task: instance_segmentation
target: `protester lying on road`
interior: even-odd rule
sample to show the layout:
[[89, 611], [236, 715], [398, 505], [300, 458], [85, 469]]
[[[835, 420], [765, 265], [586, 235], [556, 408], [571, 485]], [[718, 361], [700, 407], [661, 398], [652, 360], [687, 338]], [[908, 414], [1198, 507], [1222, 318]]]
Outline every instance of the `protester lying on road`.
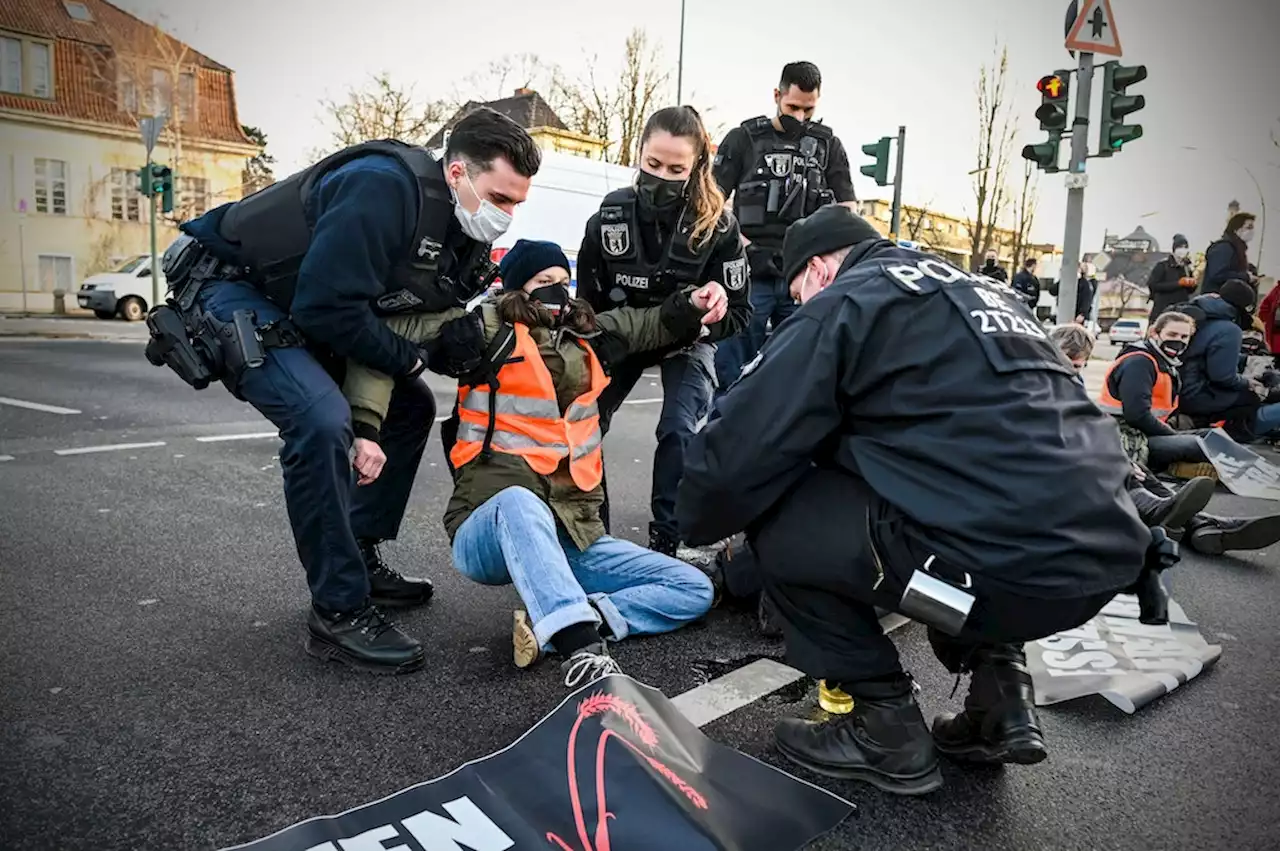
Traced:
[[[503, 294], [480, 305], [474, 314], [490, 344], [484, 369], [458, 386], [458, 431], [449, 454], [456, 484], [444, 518], [452, 543], [455, 568], [470, 579], [487, 585], [514, 585], [525, 606], [514, 613], [514, 664], [527, 668], [552, 649], [563, 656], [564, 684], [571, 689], [620, 669], [607, 651], [606, 640], [670, 631], [703, 616], [711, 606], [713, 588], [703, 571], [673, 557], [606, 535], [600, 518], [602, 454], [597, 398], [608, 383], [607, 370], [626, 355], [697, 339], [702, 327], [723, 319], [728, 299], [719, 283], [681, 289], [653, 308], [620, 307], [598, 316], [586, 302], [569, 297], [569, 262], [557, 245], [520, 240], [502, 260]], [[390, 393], [390, 379], [364, 370], [346, 383], [357, 420], [379, 422]], [[427, 328], [414, 317], [390, 319], [395, 331], [411, 340]], [[379, 460], [376, 444], [366, 444], [367, 455], [356, 459], [357, 470], [376, 477]]]

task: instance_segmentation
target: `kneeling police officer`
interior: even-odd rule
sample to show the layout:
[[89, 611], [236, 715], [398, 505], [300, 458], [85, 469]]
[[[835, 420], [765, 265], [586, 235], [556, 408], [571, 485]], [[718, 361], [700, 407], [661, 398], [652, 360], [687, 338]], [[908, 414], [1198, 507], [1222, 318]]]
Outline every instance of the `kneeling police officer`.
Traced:
[[[1144, 566], [1153, 538], [1124, 489], [1128, 468], [1117, 431], [1075, 381], [1074, 371], [1009, 287], [893, 244], [844, 205], [831, 205], [792, 226], [785, 235], [784, 275], [802, 306], [773, 336], [720, 402], [708, 425], [689, 445], [677, 509], [683, 535], [696, 545], [746, 529], [783, 626], [791, 663], [853, 696], [852, 712], [819, 724], [790, 718], [776, 727], [777, 746], [787, 758], [818, 773], [863, 780], [893, 794], [923, 794], [941, 786], [937, 751], [962, 760], [1032, 764], [1046, 755], [1022, 644], [1086, 622], [1116, 594], [1152, 573]], [[901, 612], [927, 624], [933, 651], [951, 673], [973, 673], [963, 713], [936, 718], [930, 735], [894, 646], [878, 624], [876, 606]]]
[[[401, 673], [422, 667], [424, 651], [376, 607], [425, 603], [433, 593], [430, 580], [406, 578], [387, 566], [377, 553], [377, 542], [396, 538], [435, 413], [435, 402], [422, 374], [426, 368], [457, 378], [479, 365], [485, 345], [477, 317], [464, 315], [463, 305], [496, 278], [489, 244], [503, 233], [541, 163], [538, 150], [524, 129], [494, 111], [480, 110], [464, 118], [451, 133], [442, 162], [421, 148], [389, 140], [351, 146], [279, 183], [182, 225], [183, 235], [166, 251], [164, 268], [172, 293], [168, 304], [151, 312], [148, 359], [168, 365], [199, 390], [216, 379], [275, 423], [284, 441], [280, 456], [290, 523], [311, 593], [308, 652], [375, 673]], [[347, 358], [398, 379], [381, 433], [356, 423], [340, 386]], [[440, 316], [441, 326], [431, 348], [419, 348], [390, 330], [383, 317], [408, 311]], [[379, 442], [388, 460], [376, 482], [354, 486], [351, 454], [368, 455], [370, 442]]]

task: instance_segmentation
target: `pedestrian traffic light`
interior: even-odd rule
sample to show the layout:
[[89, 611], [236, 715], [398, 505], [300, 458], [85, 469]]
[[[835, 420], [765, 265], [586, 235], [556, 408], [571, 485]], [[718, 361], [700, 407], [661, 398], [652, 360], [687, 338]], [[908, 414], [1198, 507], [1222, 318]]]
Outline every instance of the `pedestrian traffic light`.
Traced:
[[863, 175], [873, 178], [879, 186], [889, 186], [889, 154], [892, 137], [881, 137], [878, 142], [861, 146], [863, 153], [874, 158], [874, 164], [863, 165], [860, 170]]
[[1047, 173], [1059, 172], [1058, 163], [1062, 137], [1067, 125], [1070, 88], [1070, 71], [1059, 70], [1044, 76], [1037, 83], [1037, 89], [1042, 95], [1042, 104], [1034, 113], [1040, 124], [1040, 129], [1048, 132], [1050, 138], [1045, 142], [1024, 146], [1021, 157], [1033, 162]]
[[1102, 95], [1101, 126], [1097, 157], [1109, 157], [1121, 150], [1126, 143], [1142, 137], [1144, 128], [1140, 125], [1125, 125], [1125, 118], [1145, 107], [1145, 97], [1141, 95], [1125, 95], [1126, 88], [1147, 79], [1148, 73], [1145, 65], [1123, 66], [1116, 61], [1104, 63], [1104, 83]]

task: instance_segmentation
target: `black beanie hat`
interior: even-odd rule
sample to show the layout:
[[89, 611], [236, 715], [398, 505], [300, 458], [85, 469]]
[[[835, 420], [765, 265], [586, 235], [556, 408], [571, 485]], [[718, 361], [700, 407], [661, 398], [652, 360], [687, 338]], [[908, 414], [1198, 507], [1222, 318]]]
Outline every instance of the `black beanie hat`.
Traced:
[[1250, 285], [1242, 281], [1233, 279], [1225, 282], [1218, 293], [1222, 299], [1246, 314], [1251, 314], [1255, 311], [1257, 302], [1257, 293]]
[[520, 289], [541, 271], [553, 267], [561, 267], [571, 272], [569, 261], [560, 246], [553, 242], [521, 239], [505, 254], [499, 264], [499, 272], [504, 290], [515, 290]]
[[881, 234], [864, 219], [842, 204], [830, 204], [820, 208], [810, 215], [795, 222], [786, 230], [782, 260], [783, 282], [788, 284], [813, 257], [824, 255], [868, 240], [881, 239]]
[[1176, 251], [1179, 248], [1189, 248], [1189, 243], [1186, 237], [1181, 234], [1174, 234], [1172, 245], [1172, 250]]

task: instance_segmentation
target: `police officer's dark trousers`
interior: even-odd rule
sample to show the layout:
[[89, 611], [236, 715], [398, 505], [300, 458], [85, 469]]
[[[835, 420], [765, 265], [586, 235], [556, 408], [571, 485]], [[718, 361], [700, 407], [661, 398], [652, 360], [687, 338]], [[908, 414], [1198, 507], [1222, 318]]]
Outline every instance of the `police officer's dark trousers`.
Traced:
[[789, 284], [774, 273], [753, 268], [751, 274], [750, 300], [753, 312], [751, 320], [744, 332], [735, 337], [718, 344], [716, 356], [716, 372], [719, 390], [717, 395], [723, 394], [740, 375], [744, 366], [753, 359], [765, 342], [770, 326], [775, 329], [797, 309], [799, 305], [790, 297]]
[[[715, 389], [715, 348], [712, 344], [699, 343], [656, 361], [652, 358], [628, 358], [612, 370], [610, 383], [598, 399], [602, 428], [607, 431], [613, 417], [646, 369], [656, 365], [660, 370], [663, 392], [663, 401], [655, 435], [657, 441], [652, 472], [651, 508], [653, 519], [651, 529], [674, 544], [680, 540], [675, 515], [675, 500], [680, 481], [683, 476], [685, 447], [702, 419], [708, 414]], [[606, 506], [603, 510], [607, 522], [608, 489], [606, 484]]]
[[[842, 471], [813, 469], [750, 533], [765, 585], [784, 627], [789, 662], [812, 676], [843, 683], [886, 678], [902, 672], [896, 648], [880, 627], [874, 607], [895, 611], [913, 571], [928, 559], [927, 533], [874, 493], [863, 479]], [[936, 655], [951, 672], [959, 672], [977, 651], [1001, 645], [1016, 645], [1081, 625], [1099, 611], [1114, 594], [1096, 595], [1079, 599], [1039, 599], [1010, 593], [973, 574], [975, 604], [962, 634], [956, 638], [931, 628], [930, 638]], [[930, 569], [945, 577], [961, 580], [960, 571], [935, 559]]]
[[[388, 461], [375, 484], [357, 487], [349, 455], [353, 441], [350, 408], [336, 381], [305, 348], [269, 348], [262, 366], [244, 371], [236, 388], [241, 396], [279, 428], [284, 444], [280, 452], [286, 504], [300, 560], [305, 568], [314, 604], [333, 611], [347, 611], [364, 606], [370, 590], [367, 569], [356, 539], [388, 539], [396, 536], [435, 414], [434, 399], [398, 385], [392, 397], [380, 443]], [[285, 318], [285, 313], [246, 282], [213, 282], [206, 284], [198, 298], [203, 308], [222, 321], [230, 321], [235, 310], [255, 310], [258, 325]]]

